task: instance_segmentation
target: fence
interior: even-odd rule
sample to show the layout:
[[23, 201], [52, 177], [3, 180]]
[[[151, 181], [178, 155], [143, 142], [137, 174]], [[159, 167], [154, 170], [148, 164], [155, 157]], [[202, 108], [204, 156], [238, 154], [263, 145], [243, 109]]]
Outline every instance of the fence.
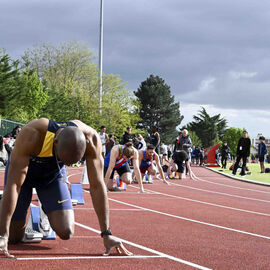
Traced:
[[8, 133], [10, 133], [17, 125], [24, 126], [25, 124], [18, 122], [8, 120], [4, 119], [0, 119], [0, 135], [4, 136], [5, 135]]

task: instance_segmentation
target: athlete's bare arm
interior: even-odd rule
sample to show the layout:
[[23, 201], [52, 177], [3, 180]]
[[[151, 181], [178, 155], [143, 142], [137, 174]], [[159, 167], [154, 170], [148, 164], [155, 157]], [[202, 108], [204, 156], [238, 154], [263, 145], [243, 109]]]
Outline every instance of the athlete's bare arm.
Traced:
[[[107, 189], [104, 181], [103, 174], [103, 168], [102, 145], [98, 134], [95, 130], [78, 120], [72, 120], [82, 131], [85, 135], [86, 139], [86, 153], [85, 151], [86, 159], [87, 171], [89, 179], [91, 196], [94, 208], [98, 218], [100, 226], [100, 230], [103, 231], [107, 230], [109, 227], [109, 209], [107, 193]], [[109, 235], [105, 235], [103, 238], [106, 250], [104, 255], [109, 255], [112, 248], [116, 248], [117, 252], [128, 256], [132, 255], [123, 245], [119, 240]]]
[[142, 180], [142, 179], [139, 167], [139, 154], [137, 150], [137, 149], [134, 148], [133, 164], [135, 176], [140, 186], [140, 192], [142, 192], [143, 194], [144, 190]]
[[163, 180], [164, 183], [169, 184], [166, 180], [164, 174], [163, 170], [161, 166], [159, 157], [156, 153], [154, 158], [156, 162], [157, 166], [158, 169], [162, 180]]
[[119, 156], [119, 148], [116, 144], [116, 146], [113, 146], [112, 150], [111, 148], [110, 159], [109, 166], [106, 173], [105, 178], [105, 183], [107, 187], [107, 185], [109, 180], [114, 167], [118, 156]]
[[9, 169], [7, 177], [7, 182], [1, 202], [0, 221], [0, 234], [3, 238], [0, 238], [0, 249], [6, 256], [10, 256], [7, 250], [7, 240], [9, 236], [9, 228], [12, 216], [15, 210], [16, 205], [19, 193], [22, 185], [25, 179], [28, 168], [29, 160], [30, 155], [36, 155], [41, 149], [44, 138], [47, 128], [48, 124], [48, 120], [44, 118], [40, 119], [29, 122], [26, 126], [22, 128], [16, 140], [15, 146], [11, 154]]
[[140, 150], [139, 153], [139, 167], [143, 159], [144, 155], [143, 154], [143, 150]]

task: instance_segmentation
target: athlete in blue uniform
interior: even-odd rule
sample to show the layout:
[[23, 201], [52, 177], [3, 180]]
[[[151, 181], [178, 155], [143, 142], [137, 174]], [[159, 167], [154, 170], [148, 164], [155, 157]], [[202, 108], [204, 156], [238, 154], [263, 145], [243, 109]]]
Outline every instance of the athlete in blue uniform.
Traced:
[[147, 150], [143, 150], [139, 151], [139, 158], [140, 170], [142, 177], [142, 179], [145, 174], [147, 170], [148, 174], [148, 175], [152, 175], [157, 178], [158, 178], [156, 172], [155, 167], [153, 163], [154, 160], [156, 164], [159, 172], [160, 174], [161, 179], [163, 182], [168, 184], [168, 183], [165, 178], [160, 162], [159, 156], [158, 155], [155, 151], [155, 147], [151, 144], [147, 146]]
[[87, 172], [89, 176], [92, 200], [98, 218], [103, 239], [106, 250], [104, 255], [108, 255], [114, 246], [119, 254], [132, 255], [123, 245], [120, 241], [111, 236], [111, 232], [109, 226], [109, 214], [107, 192], [103, 177], [103, 168], [102, 145], [99, 136], [95, 130], [78, 120], [74, 120], [66, 122], [54, 122], [42, 117], [41, 119], [33, 120], [24, 127], [19, 134], [14, 148], [11, 155], [6, 185], [1, 203], [0, 220], [0, 250], [8, 257], [13, 257], [8, 252], [8, 240], [14, 244], [22, 240], [26, 224], [26, 218], [27, 210], [31, 202], [32, 194], [32, 188], [35, 187], [43, 208], [49, 219], [52, 228], [58, 235], [62, 239], [70, 239], [74, 233], [74, 214], [68, 189], [64, 179], [65, 171], [64, 165], [70, 165], [76, 163], [85, 155], [87, 167]]
[[124, 145], [115, 145], [112, 149], [110, 153], [105, 157], [104, 164], [105, 183], [106, 183], [108, 190], [112, 191], [116, 190], [113, 185], [113, 181], [114, 173], [116, 170], [120, 177], [120, 180], [128, 184], [132, 184], [132, 174], [128, 162], [128, 160], [132, 159], [135, 174], [140, 186], [140, 192], [144, 192], [141, 176], [139, 169], [138, 156], [138, 152], [133, 146], [132, 142], [128, 142]]

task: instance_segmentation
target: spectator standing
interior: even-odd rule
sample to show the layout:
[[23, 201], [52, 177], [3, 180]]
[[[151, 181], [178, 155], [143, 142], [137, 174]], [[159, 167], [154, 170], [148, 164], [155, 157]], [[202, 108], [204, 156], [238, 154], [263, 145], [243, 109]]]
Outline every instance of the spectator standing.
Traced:
[[151, 140], [151, 144], [155, 147], [155, 151], [159, 156], [160, 144], [159, 146], [160, 142], [160, 136], [158, 132], [157, 126], [153, 126], [152, 129]]
[[189, 151], [192, 146], [192, 142], [190, 136], [189, 138], [188, 132], [185, 128], [182, 132], [182, 135], [179, 140], [178, 150], [184, 150], [189, 156], [189, 159], [190, 157], [189, 153], [191, 152]]
[[0, 135], [0, 163], [1, 161], [0, 165], [0, 167], [2, 162], [4, 167], [5, 165], [6, 167], [6, 165], [8, 158], [8, 154], [4, 146], [4, 140], [3, 136]]
[[108, 138], [109, 138], [107, 143], [106, 144], [106, 154], [107, 154], [111, 151], [112, 147], [117, 143], [115, 143], [115, 139], [114, 135], [110, 134], [109, 134]]
[[180, 138], [182, 137], [182, 132], [179, 132], [179, 135], [176, 139], [174, 143], [174, 147], [173, 152], [177, 152], [175, 151], [180, 150], [179, 147]]
[[189, 164], [190, 154], [190, 150], [192, 146], [192, 142], [190, 136], [189, 138], [188, 132], [185, 128], [182, 132], [182, 135], [179, 140], [179, 144], [178, 149], [186, 152], [188, 156], [188, 159], [186, 161], [186, 175], [188, 172]]
[[259, 137], [260, 143], [258, 145], [258, 156], [260, 164], [261, 172], [261, 173], [265, 173], [265, 168], [264, 163], [265, 157], [268, 151], [267, 152], [267, 147], [264, 141], [265, 141], [265, 137], [261, 136]]
[[226, 141], [225, 141], [222, 146], [221, 151], [221, 164], [223, 169], [226, 169], [228, 156], [230, 152], [230, 150], [229, 146], [228, 146]]
[[238, 169], [240, 160], [242, 159], [242, 168], [240, 174], [241, 176], [245, 176], [247, 158], [248, 158], [250, 154], [250, 150], [251, 142], [249, 138], [248, 137], [248, 133], [245, 129], [243, 132], [243, 136], [239, 139], [237, 147], [237, 156], [236, 161], [233, 167], [233, 171], [232, 174], [235, 175], [236, 175], [237, 169]]
[[127, 143], [128, 142], [133, 142], [133, 140], [135, 136], [136, 135], [132, 134], [131, 135], [132, 127], [130, 126], [126, 128], [126, 130], [123, 135], [122, 139], [120, 143], [123, 145]]
[[109, 139], [107, 134], [106, 133], [106, 128], [105, 126], [101, 126], [100, 129], [99, 136], [101, 140], [102, 146], [102, 154], [103, 158], [105, 158], [106, 150], [106, 143], [107, 143]]

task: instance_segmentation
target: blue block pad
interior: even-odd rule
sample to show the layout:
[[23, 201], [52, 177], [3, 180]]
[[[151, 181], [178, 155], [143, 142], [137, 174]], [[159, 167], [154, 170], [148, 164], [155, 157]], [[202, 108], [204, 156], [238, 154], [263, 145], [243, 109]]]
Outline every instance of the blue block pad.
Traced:
[[32, 206], [30, 207], [31, 211], [32, 225], [34, 230], [39, 231], [38, 224], [40, 220], [40, 208], [36, 206]]
[[82, 186], [81, 184], [71, 184], [70, 186], [71, 194], [71, 198], [74, 199], [78, 200], [78, 204], [82, 205], [86, 202], [84, 202]]
[[[30, 208], [31, 212], [32, 224], [33, 229], [39, 232], [39, 229], [38, 224], [40, 220], [40, 207], [35, 206], [31, 206]], [[45, 240], [52, 240], [56, 239], [56, 236], [54, 231], [52, 230], [51, 234], [49, 236], [45, 237], [42, 238]]]

